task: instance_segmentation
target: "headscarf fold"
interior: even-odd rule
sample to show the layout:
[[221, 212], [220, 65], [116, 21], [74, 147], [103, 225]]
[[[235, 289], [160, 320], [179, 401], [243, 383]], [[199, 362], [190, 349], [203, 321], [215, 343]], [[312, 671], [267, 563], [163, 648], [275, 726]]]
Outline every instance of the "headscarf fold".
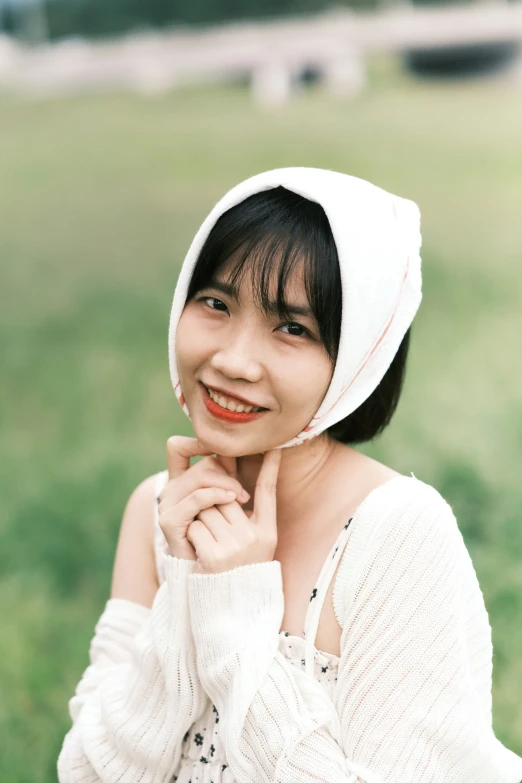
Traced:
[[174, 390], [184, 412], [190, 417], [180, 386], [175, 353], [176, 328], [183, 310], [192, 273], [205, 240], [219, 217], [226, 211], [255, 193], [281, 186], [321, 205], [326, 213], [336, 245], [339, 260], [342, 291], [342, 314], [339, 351], [330, 385], [316, 413], [304, 430], [279, 447], [299, 445], [351, 414], [368, 398], [382, 380], [415, 316], [421, 301], [420, 212], [415, 202], [392, 194], [362, 179], [336, 171], [306, 167], [289, 167], [266, 171], [248, 178], [231, 189], [218, 201], [201, 225], [190, 246], [181, 269], [175, 290], [170, 318], [168, 339], [170, 376]]

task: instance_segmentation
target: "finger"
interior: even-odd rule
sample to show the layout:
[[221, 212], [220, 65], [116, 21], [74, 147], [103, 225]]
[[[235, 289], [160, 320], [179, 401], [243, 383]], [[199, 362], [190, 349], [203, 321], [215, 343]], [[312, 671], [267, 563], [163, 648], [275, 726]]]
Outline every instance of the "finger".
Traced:
[[216, 462], [222, 466], [227, 472], [227, 473], [237, 479], [237, 458], [233, 456], [228, 456], [216, 454]]
[[204, 523], [198, 520], [195, 520], [188, 526], [186, 538], [192, 545], [196, 553], [198, 559], [207, 560], [208, 558], [206, 553], [214, 551], [216, 542], [213, 536]]
[[228, 471], [218, 462], [215, 455], [207, 456], [202, 459], [197, 463], [198, 469], [205, 469], [212, 470], [217, 473], [224, 475], [228, 475]]
[[198, 513], [197, 518], [198, 519], [206, 524], [211, 524], [212, 520], [223, 518], [223, 516], [220, 512], [215, 505], [208, 508], [203, 509]]
[[233, 498], [227, 491], [220, 488], [210, 487], [212, 488], [201, 488], [196, 490], [190, 495], [180, 502], [177, 507], [177, 519], [182, 522], [192, 520], [204, 509], [209, 508], [217, 504], [230, 502]]
[[209, 468], [222, 475], [231, 476], [237, 479], [237, 459], [234, 457], [227, 457], [223, 455], [207, 456], [196, 464], [202, 468]]
[[174, 478], [180, 475], [190, 467], [190, 458], [195, 456], [204, 455], [209, 455], [213, 453], [210, 449], [204, 447], [202, 443], [196, 438], [175, 435], [168, 438], [167, 443], [167, 463], [169, 480]]
[[270, 532], [276, 532], [276, 490], [277, 480], [282, 454], [282, 449], [272, 449], [264, 454], [263, 462], [256, 483], [256, 487], [254, 497], [254, 517], [256, 522], [266, 525]]
[[247, 516], [245, 512], [241, 507], [237, 499], [224, 503], [216, 504], [216, 508], [228, 523], [233, 526], [236, 525], [244, 525], [246, 521]]
[[[217, 454], [214, 456], [206, 457], [199, 462], [198, 466], [201, 470], [210, 469], [219, 475], [229, 476], [236, 480], [237, 480], [237, 458]], [[238, 498], [239, 502], [244, 502], [250, 498], [250, 494], [243, 488], [238, 480], [238, 486], [240, 490], [238, 493]], [[241, 490], [243, 493], [244, 497], [240, 499]]]
[[161, 502], [165, 498], [165, 502], [164, 506], [170, 506], [176, 504], [199, 488], [206, 487], [215, 487], [233, 491], [236, 495], [238, 501], [242, 503], [247, 502], [250, 496], [243, 488], [240, 482], [227, 474], [206, 469], [199, 471], [195, 469], [198, 466], [191, 466], [191, 468], [178, 478], [176, 482], [168, 482], [160, 494]]
[[230, 529], [230, 524], [219, 509], [225, 508], [221, 505], [217, 507], [215, 506], [201, 510], [196, 518], [204, 523], [209, 531], [211, 532], [216, 541], [220, 541], [222, 543], [227, 540], [226, 536]]

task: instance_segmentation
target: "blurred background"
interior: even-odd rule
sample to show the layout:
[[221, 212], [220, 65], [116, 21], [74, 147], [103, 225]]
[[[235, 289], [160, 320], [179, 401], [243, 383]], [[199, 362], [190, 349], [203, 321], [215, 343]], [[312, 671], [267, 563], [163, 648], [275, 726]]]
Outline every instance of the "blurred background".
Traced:
[[418, 203], [422, 213], [423, 300], [414, 324], [405, 388], [396, 415], [384, 435], [359, 450], [402, 472], [434, 485], [452, 506], [479, 578], [491, 624], [494, 644], [493, 711], [495, 735], [522, 756], [522, 354], [522, 219], [522, 4], [519, 0], [451, 5], [365, 1], [335, 6], [321, 0], [189, 0], [61, 0], [0, 2], [0, 340], [2, 371], [0, 378], [0, 778], [3, 783], [49, 783], [56, 780], [56, 759], [71, 722], [66, 707], [88, 662], [88, 646], [109, 593], [116, 542], [125, 502], [140, 480], [165, 468], [165, 443], [170, 434], [193, 434], [170, 386], [167, 355], [168, 317], [179, 268], [195, 231], [216, 201], [238, 181], [267, 168], [301, 165], [335, 169], [363, 178]]

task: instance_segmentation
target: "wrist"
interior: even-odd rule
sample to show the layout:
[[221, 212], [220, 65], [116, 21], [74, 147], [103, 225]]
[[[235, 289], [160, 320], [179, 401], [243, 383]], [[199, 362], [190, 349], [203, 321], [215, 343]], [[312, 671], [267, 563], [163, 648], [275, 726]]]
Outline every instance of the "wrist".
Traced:
[[197, 556], [192, 548], [180, 546], [169, 546], [168, 553], [171, 557], [175, 557], [179, 559], [190, 560], [197, 561]]

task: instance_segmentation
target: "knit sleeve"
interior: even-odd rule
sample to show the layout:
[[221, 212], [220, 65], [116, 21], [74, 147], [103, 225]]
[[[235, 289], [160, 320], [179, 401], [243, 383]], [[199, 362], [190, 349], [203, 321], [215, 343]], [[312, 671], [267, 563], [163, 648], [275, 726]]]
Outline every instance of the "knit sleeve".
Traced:
[[490, 624], [472, 562], [450, 505], [429, 485], [416, 481], [411, 494], [387, 513], [375, 514], [364, 550], [357, 552], [358, 560], [344, 596], [347, 610], [341, 642], [342, 653], [334, 702], [341, 721], [341, 745], [346, 755], [379, 775], [388, 783], [519, 783], [522, 779], [522, 759], [497, 741], [492, 726], [491, 701], [492, 646]]
[[332, 703], [319, 683], [294, 666], [278, 651], [278, 636], [283, 614], [282, 576], [279, 561], [254, 564], [218, 574], [194, 574], [189, 575], [189, 602], [200, 680], [220, 713], [228, 762], [239, 783], [433, 783], [521, 783], [522, 760], [495, 739], [486, 700], [477, 688], [480, 677], [474, 669], [475, 646], [489, 643], [483, 635], [484, 621], [468, 634], [461, 568], [468, 554], [450, 507], [433, 488], [420, 482], [425, 489], [414, 492], [393, 510], [379, 508], [373, 519], [358, 522], [373, 525], [346, 585], [346, 610], [336, 688]]
[[187, 578], [197, 561], [181, 559], [162, 553], [165, 580], [158, 590], [151, 609], [123, 599], [110, 599], [97, 623], [89, 652], [90, 664], [85, 671], [68, 706], [73, 725], [64, 739], [57, 765], [59, 783], [163, 783], [171, 779], [180, 762], [183, 737], [194, 721], [201, 716], [209, 700], [198, 682], [194, 644], [188, 617]]

